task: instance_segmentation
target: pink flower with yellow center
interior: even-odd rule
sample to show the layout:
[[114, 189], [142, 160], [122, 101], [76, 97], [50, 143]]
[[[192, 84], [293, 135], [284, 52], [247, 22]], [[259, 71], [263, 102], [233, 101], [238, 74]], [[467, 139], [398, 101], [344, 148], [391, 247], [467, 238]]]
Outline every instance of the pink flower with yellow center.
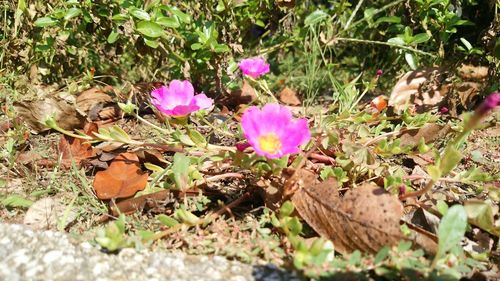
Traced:
[[311, 137], [306, 118], [294, 119], [291, 112], [285, 107], [278, 104], [267, 104], [261, 109], [254, 106], [248, 108], [242, 116], [241, 122], [243, 133], [248, 142], [254, 149], [257, 155], [264, 156], [270, 159], [276, 159], [288, 154], [293, 154], [301, 152], [299, 146], [308, 142]]
[[246, 75], [251, 77], [255, 79], [264, 74], [268, 73], [270, 70], [270, 65], [266, 63], [264, 59], [260, 58], [247, 58], [249, 59], [244, 59], [239, 63], [239, 67], [242, 72]]
[[168, 86], [163, 86], [152, 91], [151, 94], [152, 98], [151, 102], [157, 109], [167, 115], [174, 117], [180, 117], [188, 115], [193, 112], [203, 109], [207, 109], [213, 105], [213, 99], [208, 98], [205, 94], [201, 93], [202, 94], [195, 95], [194, 89], [191, 83], [188, 81], [172, 80]]

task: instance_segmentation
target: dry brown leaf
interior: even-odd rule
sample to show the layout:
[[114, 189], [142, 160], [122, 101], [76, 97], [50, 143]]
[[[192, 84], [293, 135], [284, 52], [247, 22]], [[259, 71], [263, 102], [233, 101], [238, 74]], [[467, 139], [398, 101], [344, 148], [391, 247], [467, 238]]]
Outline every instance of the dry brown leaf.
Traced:
[[293, 106], [301, 105], [301, 102], [299, 98], [298, 97], [297, 93], [293, 90], [287, 87], [286, 87], [280, 92], [279, 96], [279, 100], [285, 104]]
[[400, 137], [400, 144], [402, 147], [407, 146], [415, 146], [419, 144], [421, 138], [423, 138], [426, 144], [430, 143], [438, 139], [443, 138], [447, 134], [452, 131], [450, 125], [442, 125], [431, 123], [417, 129], [406, 130]]
[[147, 183], [148, 177], [148, 173], [143, 173], [140, 168], [137, 155], [130, 153], [122, 153], [116, 157], [105, 171], [101, 171], [96, 174], [93, 184], [97, 197], [101, 199], [124, 198], [133, 196], [137, 192], [144, 189]]
[[295, 5], [295, 0], [275, 0], [276, 4], [280, 7], [293, 8]]
[[91, 157], [95, 154], [91, 145], [85, 140], [79, 138], [75, 138], [64, 135], [62, 135], [59, 142], [58, 147], [59, 152], [62, 157], [62, 164], [67, 167], [70, 167], [73, 160], [78, 167], [83, 159], [87, 159]]
[[[71, 167], [73, 160], [78, 167], [81, 163], [81, 161], [89, 158], [94, 156], [95, 152], [91, 145], [88, 141], [83, 139], [70, 137], [62, 134], [58, 146], [58, 150], [62, 157], [62, 162], [63, 166]], [[97, 125], [94, 123], [89, 123], [85, 124], [84, 133], [90, 136], [93, 132], [97, 132]]]
[[385, 245], [394, 245], [404, 238], [400, 232], [399, 221], [403, 212], [403, 208], [399, 200], [382, 189], [371, 184], [366, 184], [348, 191], [342, 199], [340, 199], [335, 186], [330, 183], [321, 183], [311, 186], [301, 188], [292, 196], [292, 200], [302, 218], [317, 232], [322, 236], [332, 240], [336, 250], [344, 254], [349, 253], [355, 250], [360, 250], [364, 252], [375, 253]]
[[76, 100], [76, 106], [80, 111], [85, 113], [90, 120], [97, 120], [112, 119], [118, 117], [120, 114], [120, 110], [117, 104], [113, 101], [113, 97], [109, 94], [100, 89], [92, 88], [79, 94]]
[[407, 105], [414, 106], [419, 110], [426, 107], [435, 105], [442, 101], [443, 97], [447, 95], [449, 91], [449, 84], [443, 82], [448, 77], [449, 73], [439, 68], [431, 67], [408, 72], [398, 80], [391, 93], [388, 104], [394, 108], [396, 112], [402, 111]]
[[71, 130], [84, 127], [83, 126], [85, 119], [75, 108], [75, 107], [62, 100], [57, 100], [53, 98], [47, 98], [43, 100], [31, 102], [15, 102], [14, 105], [18, 114], [36, 134], [51, 129], [45, 126], [44, 122], [46, 118], [52, 116], [59, 127], [60, 127], [66, 130]]
[[220, 103], [229, 107], [232, 108], [242, 104], [249, 104], [256, 100], [257, 98], [256, 92], [254, 88], [245, 80], [243, 80], [242, 88], [231, 92], [228, 96], [224, 97], [220, 100]]

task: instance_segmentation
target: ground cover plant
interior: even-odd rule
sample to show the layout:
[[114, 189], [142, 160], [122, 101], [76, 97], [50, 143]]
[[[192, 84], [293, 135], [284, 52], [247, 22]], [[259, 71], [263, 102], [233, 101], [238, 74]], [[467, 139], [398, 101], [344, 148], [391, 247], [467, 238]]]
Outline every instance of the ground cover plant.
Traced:
[[16, 1], [1, 2], [0, 111], [0, 222], [23, 223], [37, 229], [55, 229], [68, 232], [77, 239], [90, 241], [112, 255], [125, 247], [178, 250], [193, 254], [222, 255], [255, 264], [271, 262], [312, 279], [333, 278], [356, 280], [482, 280], [498, 278], [500, 222], [498, 215], [500, 146], [498, 74], [500, 53], [498, 2], [429, 0], [393, 1], [292, 1], [286, 0], [128, 1]]

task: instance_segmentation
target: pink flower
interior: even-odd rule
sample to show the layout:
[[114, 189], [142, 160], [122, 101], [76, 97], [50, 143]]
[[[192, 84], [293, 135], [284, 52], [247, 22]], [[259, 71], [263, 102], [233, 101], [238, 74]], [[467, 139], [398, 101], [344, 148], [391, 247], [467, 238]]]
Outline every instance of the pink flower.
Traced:
[[287, 108], [278, 104], [267, 104], [261, 109], [254, 106], [247, 109], [242, 117], [241, 122], [243, 133], [248, 142], [254, 149], [257, 155], [264, 156], [271, 159], [279, 158], [287, 154], [292, 154], [300, 152], [299, 146], [308, 142], [311, 138], [306, 118], [293, 119], [292, 114]]
[[382, 69], [378, 69], [376, 72], [376, 76], [379, 77], [383, 75], [383, 70]]
[[257, 78], [262, 75], [268, 73], [270, 70], [270, 65], [266, 63], [264, 59], [260, 58], [247, 58], [249, 59], [244, 59], [239, 63], [239, 67], [240, 69], [243, 73], [244, 74], [253, 78]]
[[180, 117], [188, 115], [193, 112], [211, 107], [213, 104], [213, 99], [208, 98], [205, 94], [194, 95], [194, 89], [191, 83], [187, 81], [174, 80], [170, 82], [169, 86], [163, 86], [152, 91], [151, 94], [152, 98], [151, 102], [160, 111], [167, 115], [175, 117]]
[[493, 109], [497, 106], [500, 105], [500, 93], [498, 92], [493, 92], [487, 97], [485, 99], [480, 106], [476, 109], [476, 113], [480, 115], [484, 115]]

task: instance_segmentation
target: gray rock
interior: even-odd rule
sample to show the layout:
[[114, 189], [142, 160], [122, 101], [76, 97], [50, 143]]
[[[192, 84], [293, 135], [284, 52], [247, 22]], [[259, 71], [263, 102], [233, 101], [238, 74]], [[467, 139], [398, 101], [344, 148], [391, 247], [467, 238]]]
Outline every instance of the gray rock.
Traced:
[[73, 244], [66, 234], [52, 231], [38, 232], [21, 225], [0, 224], [0, 280], [18, 281], [31, 280], [94, 280], [98, 281], [117, 280], [227, 280], [235, 281], [256, 280], [298, 280], [296, 275], [272, 266], [254, 266], [228, 260], [223, 257], [191, 256], [180, 253], [172, 253], [160, 251], [145, 251], [137, 252], [133, 249], [125, 249], [116, 254], [105, 254], [89, 243]]

